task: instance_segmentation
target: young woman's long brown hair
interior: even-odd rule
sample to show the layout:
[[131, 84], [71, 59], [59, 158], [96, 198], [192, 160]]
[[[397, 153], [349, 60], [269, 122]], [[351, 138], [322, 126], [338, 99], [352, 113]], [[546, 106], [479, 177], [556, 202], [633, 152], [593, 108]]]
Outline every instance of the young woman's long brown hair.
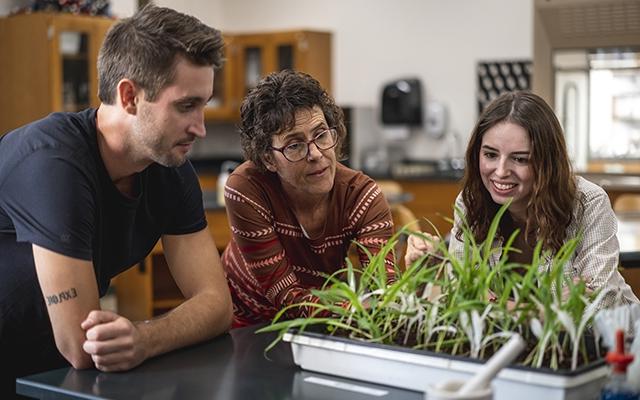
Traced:
[[[567, 151], [562, 129], [553, 111], [545, 101], [537, 95], [524, 91], [517, 91], [503, 94], [494, 100], [482, 113], [472, 133], [466, 153], [466, 168], [463, 180], [463, 190], [462, 195], [466, 211], [466, 218], [477, 242], [485, 239], [492, 220], [500, 206], [493, 201], [482, 181], [479, 169], [479, 159], [483, 135], [489, 129], [502, 122], [510, 122], [518, 125], [525, 129], [531, 142], [531, 152], [529, 162], [534, 181], [531, 195], [527, 203], [527, 212], [525, 230], [525, 240], [533, 239], [537, 241], [542, 240], [544, 249], [556, 251], [561, 247], [565, 239], [565, 231], [571, 222], [576, 192], [576, 184]], [[458, 231], [459, 239], [462, 233]]]

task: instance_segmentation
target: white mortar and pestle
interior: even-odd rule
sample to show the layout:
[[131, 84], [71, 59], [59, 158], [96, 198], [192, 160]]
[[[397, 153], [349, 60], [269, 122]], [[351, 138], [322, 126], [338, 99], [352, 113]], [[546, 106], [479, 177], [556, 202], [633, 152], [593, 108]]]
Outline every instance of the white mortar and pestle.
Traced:
[[525, 347], [525, 342], [519, 334], [514, 334], [506, 344], [500, 348], [500, 350], [493, 355], [471, 379], [465, 381], [459, 380], [453, 380], [437, 385], [430, 385], [427, 389], [425, 400], [491, 400], [493, 397], [493, 391], [491, 385], [491, 381], [501, 370], [515, 359]]

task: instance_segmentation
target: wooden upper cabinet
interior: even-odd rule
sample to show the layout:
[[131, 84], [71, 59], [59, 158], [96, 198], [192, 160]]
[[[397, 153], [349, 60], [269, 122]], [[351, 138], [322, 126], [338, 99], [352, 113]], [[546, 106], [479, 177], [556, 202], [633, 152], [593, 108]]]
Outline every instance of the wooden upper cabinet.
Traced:
[[290, 32], [274, 33], [271, 38], [271, 43], [274, 49], [276, 66], [275, 70], [292, 69], [308, 73], [318, 80], [323, 88], [332, 93], [332, 83], [331, 68], [332, 64], [331, 49], [331, 34], [326, 32], [300, 31], [298, 32]]
[[235, 89], [234, 84], [236, 80], [236, 49], [234, 46], [234, 36], [224, 35], [224, 62], [222, 67], [215, 71], [213, 96], [205, 109], [205, 119], [209, 121], [230, 121], [239, 119], [239, 113], [240, 101]]
[[206, 110], [206, 119], [210, 121], [221, 120], [237, 120], [239, 116], [239, 110], [242, 100], [251, 89], [267, 74], [285, 69], [293, 69], [308, 73], [315, 77], [326, 90], [330, 92], [332, 88], [331, 65], [331, 34], [327, 32], [321, 32], [300, 30], [280, 32], [225, 35], [226, 46], [225, 51], [226, 62], [222, 71], [217, 71], [215, 84], [213, 105]]
[[[116, 21], [109, 18], [49, 13], [31, 13], [0, 18], [0, 92], [0, 135], [10, 130], [45, 116], [54, 111], [78, 111], [90, 106], [100, 105], [97, 97], [98, 85], [96, 63], [100, 46], [108, 29]], [[263, 77], [272, 72], [289, 68], [309, 73], [317, 79], [324, 88], [331, 92], [332, 88], [331, 65], [331, 33], [299, 30], [267, 33], [225, 35], [225, 64], [215, 74], [213, 98], [205, 109], [205, 120], [210, 121], [238, 121], [241, 101], [247, 93]]]
[[102, 17], [82, 16], [68, 14], [38, 13], [0, 17], [0, 90], [3, 94], [0, 98], [0, 134], [45, 116], [54, 111], [79, 111], [88, 107], [95, 107], [100, 103], [97, 97], [98, 85], [96, 62], [100, 46], [108, 29], [116, 20]]

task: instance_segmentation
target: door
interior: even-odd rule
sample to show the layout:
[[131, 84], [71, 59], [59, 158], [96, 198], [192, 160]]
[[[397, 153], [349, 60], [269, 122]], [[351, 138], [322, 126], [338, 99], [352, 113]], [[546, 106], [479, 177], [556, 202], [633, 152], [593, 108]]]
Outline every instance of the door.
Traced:
[[114, 21], [108, 19], [83, 16], [65, 15], [52, 15], [49, 20], [47, 33], [50, 44], [51, 105], [52, 111], [65, 111], [74, 112], [99, 105], [98, 92], [97, 60], [100, 47], [108, 29]]
[[224, 35], [224, 61], [223, 66], [215, 71], [214, 78], [214, 83], [213, 96], [205, 109], [205, 120], [210, 121], [214, 120], [221, 121], [233, 121], [239, 118], [240, 97], [236, 92], [236, 72], [238, 47], [235, 42], [235, 36]]
[[563, 128], [568, 151], [575, 170], [582, 171], [587, 169], [588, 162], [589, 114], [589, 76], [587, 55], [586, 51], [559, 51], [554, 54], [555, 84], [555, 112]]

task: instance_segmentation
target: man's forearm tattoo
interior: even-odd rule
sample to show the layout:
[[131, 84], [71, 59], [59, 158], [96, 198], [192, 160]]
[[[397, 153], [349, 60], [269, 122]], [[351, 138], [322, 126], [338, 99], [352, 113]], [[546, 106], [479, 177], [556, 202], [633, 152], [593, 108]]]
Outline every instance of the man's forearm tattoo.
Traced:
[[55, 305], [74, 298], [78, 296], [75, 288], [71, 288], [61, 292], [57, 294], [54, 294], [50, 296], [45, 296], [46, 298], [47, 306]]

